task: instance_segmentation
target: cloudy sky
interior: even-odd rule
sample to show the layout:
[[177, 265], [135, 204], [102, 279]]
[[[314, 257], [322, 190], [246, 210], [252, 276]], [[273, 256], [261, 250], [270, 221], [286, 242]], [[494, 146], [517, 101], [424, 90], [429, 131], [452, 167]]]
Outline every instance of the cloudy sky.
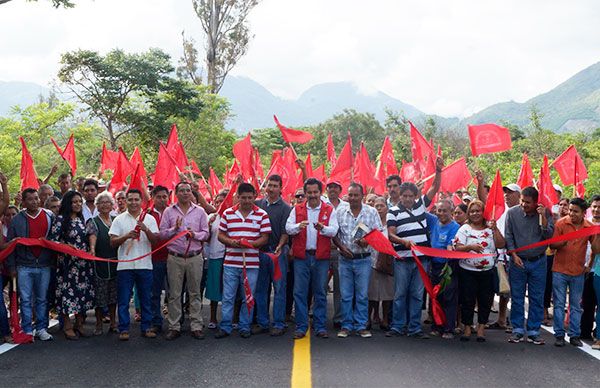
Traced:
[[[465, 116], [494, 103], [508, 100], [523, 101], [550, 89], [586, 67], [600, 61], [600, 3], [596, 0], [427, 0], [376, 0], [263, 0], [252, 13], [250, 20], [254, 38], [246, 55], [232, 73], [254, 79], [279, 97], [294, 99], [314, 84], [338, 81], [353, 81], [366, 93], [380, 90], [428, 113]], [[160, 47], [177, 59], [181, 53], [181, 30], [201, 41], [201, 29], [189, 0], [74, 0], [78, 7], [66, 10], [50, 8], [48, 0], [32, 3], [20, 0], [0, 5], [0, 81], [31, 81], [46, 85], [55, 77], [61, 52], [81, 48], [106, 51], [116, 47], [129, 51], [141, 51], [151, 47]]]

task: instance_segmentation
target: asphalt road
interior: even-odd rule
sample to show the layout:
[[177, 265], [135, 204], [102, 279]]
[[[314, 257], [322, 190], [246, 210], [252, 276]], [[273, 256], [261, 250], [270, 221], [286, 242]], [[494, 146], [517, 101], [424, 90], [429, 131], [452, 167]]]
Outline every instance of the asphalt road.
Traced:
[[[133, 325], [129, 342], [120, 342], [114, 333], [75, 342], [67, 341], [55, 329], [55, 341], [18, 346], [0, 355], [0, 386], [181, 386], [234, 386], [281, 387], [290, 386], [294, 344], [290, 331], [285, 336], [274, 338], [264, 334], [243, 339], [236, 334], [218, 341], [210, 335], [203, 341], [192, 339], [187, 331], [176, 341], [166, 341], [162, 337], [152, 340], [139, 337], [137, 325]], [[552, 334], [544, 333], [547, 345], [509, 344], [506, 340], [508, 334], [498, 331], [487, 331], [487, 343], [463, 342], [437, 338], [418, 340], [405, 337], [385, 338], [383, 332], [376, 329], [372, 338], [366, 339], [354, 336], [344, 339], [336, 339], [332, 326], [329, 339], [311, 338], [312, 384], [316, 387], [380, 387], [419, 386], [431, 387], [483, 386], [496, 387], [533, 386], [558, 387], [600, 387], [600, 361], [568, 344], [565, 348], [554, 348]], [[92, 330], [94, 320], [91, 316], [87, 327]]]

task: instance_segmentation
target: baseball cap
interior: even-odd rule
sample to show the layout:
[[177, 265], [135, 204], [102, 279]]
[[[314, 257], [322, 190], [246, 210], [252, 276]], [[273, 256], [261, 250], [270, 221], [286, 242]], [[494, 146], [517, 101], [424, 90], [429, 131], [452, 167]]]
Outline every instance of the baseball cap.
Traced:
[[340, 187], [341, 190], [342, 186], [340, 182], [336, 180], [331, 180], [327, 182], [326, 187], [329, 187], [331, 185], [336, 185]]
[[509, 190], [509, 191], [521, 193], [521, 189], [519, 185], [513, 183], [503, 186], [503, 190]]

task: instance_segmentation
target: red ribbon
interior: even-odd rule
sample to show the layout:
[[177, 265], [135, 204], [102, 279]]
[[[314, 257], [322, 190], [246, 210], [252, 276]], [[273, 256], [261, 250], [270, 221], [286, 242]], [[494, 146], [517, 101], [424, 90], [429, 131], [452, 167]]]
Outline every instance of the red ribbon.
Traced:
[[179, 233], [168, 240], [152, 251], [143, 255], [139, 256], [135, 258], [122, 260], [102, 258], [96, 257], [85, 251], [74, 248], [72, 246], [56, 242], [41, 238], [41, 239], [19, 237], [10, 242], [6, 248], [0, 253], [0, 263], [13, 252], [17, 245], [21, 245], [31, 247], [40, 247], [65, 254], [82, 259], [94, 261], [109, 262], [117, 263], [122, 262], [131, 262], [140, 260], [153, 254], [162, 249], [174, 241], [188, 234], [188, 230], [186, 230]]

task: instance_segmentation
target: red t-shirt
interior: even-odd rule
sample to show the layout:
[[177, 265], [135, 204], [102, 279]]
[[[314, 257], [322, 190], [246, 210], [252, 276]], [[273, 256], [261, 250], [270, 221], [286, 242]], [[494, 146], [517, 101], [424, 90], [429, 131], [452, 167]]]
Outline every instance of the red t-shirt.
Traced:
[[[48, 224], [47, 217], [44, 211], [41, 209], [36, 217], [31, 217], [26, 212], [28, 222], [29, 230], [29, 238], [35, 238], [46, 237], [48, 230]], [[31, 247], [30, 250], [34, 256], [39, 257], [42, 251], [42, 247]]]

